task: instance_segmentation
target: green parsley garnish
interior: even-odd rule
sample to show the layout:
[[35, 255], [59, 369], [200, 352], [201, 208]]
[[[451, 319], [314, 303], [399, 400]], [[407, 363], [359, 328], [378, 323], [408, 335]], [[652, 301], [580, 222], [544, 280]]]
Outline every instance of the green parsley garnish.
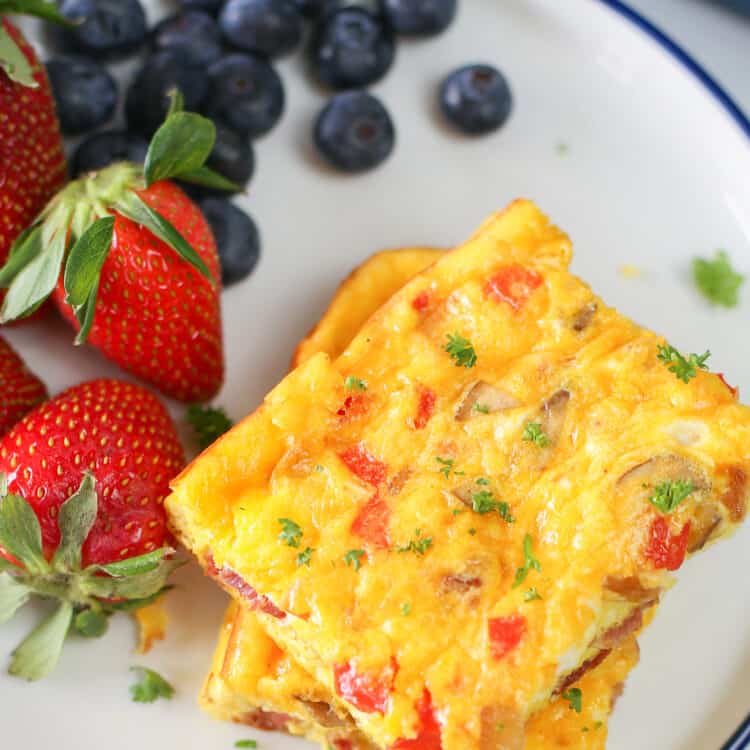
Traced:
[[459, 333], [447, 335], [448, 342], [443, 349], [448, 352], [457, 367], [473, 368], [477, 361], [477, 355], [470, 341], [459, 334]]
[[186, 417], [193, 430], [194, 435], [200, 450], [206, 449], [222, 435], [232, 428], [233, 424], [222, 408], [215, 408], [194, 404], [187, 407]]
[[309, 547], [307, 547], [304, 551], [298, 554], [297, 559], [297, 567], [304, 565], [309, 567], [311, 559], [311, 555], [315, 550]]
[[440, 464], [441, 467], [438, 472], [442, 474], [447, 480], [454, 466], [454, 459], [448, 458], [436, 457], [436, 461]]
[[475, 528], [470, 528], [468, 531], [469, 534], [473, 536], [477, 533]]
[[422, 537], [422, 530], [418, 528], [415, 531], [415, 539], [410, 540], [406, 546], [398, 547], [397, 552], [402, 553], [409, 552], [413, 552], [419, 555], [424, 555], [428, 549], [432, 546], [432, 537]]
[[473, 410], [479, 413], [486, 414], [490, 414], [490, 408], [486, 404], [482, 404], [478, 402], [473, 405]]
[[739, 301], [739, 290], [745, 280], [744, 276], [733, 269], [727, 253], [722, 250], [716, 252], [713, 260], [695, 258], [693, 262], [693, 280], [700, 291], [711, 303], [729, 308], [735, 307]]
[[537, 592], [536, 588], [529, 588], [524, 594], [524, 601], [528, 602], [542, 599], [541, 595]]
[[710, 351], [706, 351], [703, 355], [690, 354], [686, 357], [673, 347], [669, 345], [658, 345], [658, 359], [666, 365], [668, 365], [668, 370], [674, 374], [678, 379], [687, 384], [692, 378], [696, 377], [698, 370], [708, 370], [706, 362], [711, 355]]
[[562, 697], [569, 702], [570, 708], [580, 714], [582, 710], [582, 697], [583, 697], [581, 689], [577, 688], [570, 688], [563, 693]]
[[522, 439], [527, 442], [535, 443], [539, 448], [547, 448], [551, 443], [549, 437], [543, 432], [541, 423], [535, 422], [528, 422], [525, 426]]
[[359, 571], [361, 567], [361, 558], [365, 555], [365, 551], [361, 549], [353, 549], [345, 553], [344, 559], [348, 567], [353, 565], [355, 570], [355, 571]]
[[594, 729], [598, 730], [599, 729], [603, 726], [603, 722], [601, 721], [596, 721], [594, 724]]
[[587, 726], [583, 726], [581, 730], [581, 732], [585, 733], [589, 732], [589, 727]]
[[464, 509], [454, 509], [453, 508], [452, 513], [454, 517], [466, 512], [466, 510]]
[[245, 740], [240, 740], [234, 743], [234, 747], [242, 749], [245, 748], [254, 749], [258, 747], [257, 741], [249, 739]]
[[411, 604], [409, 603], [403, 603], [401, 607], [401, 612], [403, 616], [408, 616], [411, 612]]
[[367, 385], [366, 381], [350, 375], [345, 380], [345, 386], [346, 390], [353, 391], [359, 391], [363, 392], [367, 390]]
[[670, 513], [692, 493], [696, 488], [691, 480], [666, 480], [658, 484], [654, 487], [653, 494], [649, 497], [649, 501], [660, 511], [666, 514]]
[[144, 703], [152, 703], [161, 698], [169, 700], [174, 696], [175, 691], [172, 685], [156, 672], [144, 667], [132, 667], [131, 671], [139, 673], [142, 677], [138, 682], [130, 686], [130, 691], [133, 702]]
[[303, 532], [300, 526], [292, 520], [285, 518], [279, 518], [278, 521], [282, 526], [282, 530], [279, 535], [279, 539], [291, 547], [295, 548], [299, 547]]
[[513, 587], [514, 589], [523, 583], [531, 569], [541, 572], [541, 565], [534, 555], [532, 547], [533, 540], [530, 534], [526, 534], [524, 540], [524, 565], [517, 569], [515, 580]]
[[323, 465], [319, 464], [316, 464], [314, 467], [315, 471], [319, 473], [321, 473], [325, 470], [324, 469]]
[[[471, 494], [472, 506], [472, 510], [478, 514], [483, 515], [497, 511], [503, 520], [512, 524], [515, 520], [511, 514], [507, 503], [502, 501], [498, 501], [491, 490], [481, 490]], [[491, 485], [488, 479], [480, 477], [474, 481], [477, 485], [485, 487]]]

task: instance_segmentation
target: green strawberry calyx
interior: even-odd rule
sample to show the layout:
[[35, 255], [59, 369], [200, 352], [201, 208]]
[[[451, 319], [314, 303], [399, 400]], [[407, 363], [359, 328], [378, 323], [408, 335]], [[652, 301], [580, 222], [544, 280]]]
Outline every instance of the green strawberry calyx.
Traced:
[[54, 611], [35, 628], [14, 651], [9, 668], [10, 674], [33, 681], [43, 678], [55, 667], [68, 634], [73, 631], [84, 637], [98, 637], [106, 633], [109, 617], [118, 611], [133, 610], [151, 603], [171, 587], [167, 585], [170, 574], [184, 562], [174, 559], [175, 550], [167, 546], [143, 555], [104, 565], [93, 564], [82, 568], [82, 547], [92, 528], [98, 512], [98, 501], [93, 476], [87, 473], [76, 492], [59, 507], [58, 522], [61, 539], [50, 561], [46, 559], [42, 550], [42, 531], [36, 515], [26, 499], [8, 492], [7, 478], [0, 472], [0, 546], [13, 561], [0, 556], [0, 624], [8, 621], [33, 595], [58, 602]]
[[88, 174], [69, 184], [50, 201], [33, 223], [15, 241], [5, 264], [0, 270], [0, 289], [6, 288], [7, 292], [0, 311], [0, 324], [29, 316], [46, 300], [55, 288], [62, 272], [67, 302], [72, 306], [80, 328], [76, 340], [77, 345], [85, 342], [93, 322], [102, 267], [111, 248], [116, 214], [125, 217], [144, 227], [215, 285], [215, 280], [198, 254], [171, 223], [148, 205], [139, 193], [157, 181], [175, 178], [220, 189], [235, 190], [239, 187], [206, 167], [205, 162], [213, 149], [216, 133], [214, 123], [200, 115], [183, 111], [182, 96], [174, 90], [171, 107], [165, 121], [152, 138], [144, 165], [122, 162]]
[[[0, 23], [0, 68], [14, 82], [29, 88], [38, 88], [39, 84], [34, 75], [34, 70], [20, 46], [7, 30], [4, 25]], [[8, 13], [29, 15], [63, 25], [74, 25], [77, 21], [72, 21], [61, 14], [55, 3], [48, 0], [0, 0], [0, 17]]]

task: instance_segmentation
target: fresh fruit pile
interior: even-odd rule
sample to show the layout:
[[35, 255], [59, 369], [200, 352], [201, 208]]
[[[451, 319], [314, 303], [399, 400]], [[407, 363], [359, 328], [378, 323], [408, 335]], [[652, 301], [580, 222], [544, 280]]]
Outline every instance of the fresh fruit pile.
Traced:
[[166, 590], [168, 576], [180, 564], [173, 556], [163, 503], [170, 480], [183, 464], [183, 453], [172, 421], [161, 403], [142, 387], [113, 380], [100, 380], [73, 387], [30, 412], [0, 440], [0, 623], [5, 622], [34, 595], [57, 601], [57, 608], [17, 647], [10, 664], [10, 673], [34, 681], [53, 670], [70, 629], [85, 637], [98, 637], [106, 631], [109, 615], [150, 604]]
[[[309, 73], [322, 90], [334, 93], [312, 125], [312, 139], [321, 157], [327, 164], [344, 173], [359, 173], [378, 167], [394, 151], [397, 130], [384, 102], [364, 89], [380, 81], [395, 65], [399, 39], [433, 37], [447, 30], [458, 14], [458, 0], [181, 0], [179, 9], [149, 30], [140, 0], [115, 3], [98, 0], [62, 0], [59, 10], [70, 19], [83, 19], [83, 23], [57, 32], [61, 54], [47, 62], [65, 134], [87, 134], [71, 158], [75, 177], [123, 158], [136, 161], [145, 158], [146, 143], [167, 114], [169, 89], [178, 88], [184, 96], [186, 108], [212, 118], [217, 128], [216, 144], [207, 164], [244, 189], [253, 177], [255, 162], [253, 141], [271, 132], [287, 107], [283, 83], [272, 62], [305, 46]], [[467, 134], [488, 133], [501, 127], [510, 115], [512, 95], [504, 76], [490, 65], [468, 65], [448, 75], [437, 93], [447, 124]], [[112, 121], [118, 90], [103, 63], [145, 48], [148, 53], [124, 92], [127, 129], [100, 129]], [[226, 284], [244, 278], [256, 264], [258, 243], [235, 244], [222, 258]], [[220, 206], [212, 202], [210, 212], [225, 226], [237, 211], [224, 201]], [[204, 187], [187, 186], [189, 194], [198, 200], [224, 198]], [[254, 226], [249, 234], [258, 239]]]

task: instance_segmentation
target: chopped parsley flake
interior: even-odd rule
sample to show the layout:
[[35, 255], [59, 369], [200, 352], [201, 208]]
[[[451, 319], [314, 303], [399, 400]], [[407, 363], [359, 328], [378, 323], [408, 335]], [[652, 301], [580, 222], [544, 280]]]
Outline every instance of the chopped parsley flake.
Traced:
[[687, 384], [692, 378], [696, 377], [698, 370], [708, 370], [706, 362], [711, 355], [710, 351], [706, 351], [703, 355], [690, 354], [686, 357], [673, 347], [669, 345], [658, 345], [658, 359], [666, 365], [668, 365], [668, 370], [674, 374], [678, 379]]
[[479, 413], [486, 414], [490, 414], [490, 408], [486, 404], [482, 404], [478, 402], [473, 405], [473, 410]]
[[436, 461], [440, 464], [441, 467], [438, 472], [442, 474], [447, 480], [454, 466], [454, 459], [448, 458], [436, 457]]
[[311, 555], [315, 550], [309, 547], [307, 547], [304, 551], [298, 554], [297, 559], [297, 567], [304, 565], [309, 567], [311, 559]]
[[453, 516], [457, 516], [467, 511], [464, 509], [453, 509], [452, 512]]
[[583, 726], [581, 730], [584, 734], [585, 733], [589, 732], [589, 727], [587, 726]]
[[[514, 519], [506, 502], [497, 500], [491, 490], [481, 490], [473, 493], [471, 497], [472, 503], [472, 510], [478, 514], [483, 515], [497, 511], [503, 520], [509, 523], [514, 523]], [[487, 486], [491, 483], [486, 478], [480, 478], [476, 480], [476, 484], [482, 486]]]
[[234, 747], [239, 749], [245, 748], [254, 749], [258, 747], [257, 740], [248, 739], [246, 740], [240, 740], [234, 743]]
[[325, 470], [324, 469], [323, 465], [319, 464], [316, 464], [314, 468], [316, 472], [321, 473]]
[[175, 691], [172, 685], [156, 672], [144, 667], [132, 667], [130, 671], [137, 672], [141, 675], [141, 679], [136, 683], [130, 686], [130, 691], [133, 702], [142, 703], [152, 703], [161, 698], [169, 700], [174, 696]]
[[603, 722], [601, 721], [596, 721], [594, 724], [594, 729], [596, 730], [600, 729], [603, 725]]
[[232, 428], [233, 424], [223, 409], [203, 406], [195, 404], [187, 407], [186, 417], [193, 430], [194, 435], [200, 449], [206, 449], [225, 433]]
[[361, 567], [361, 558], [365, 555], [365, 551], [361, 549], [353, 549], [345, 553], [344, 558], [347, 566], [354, 566], [355, 571], [359, 571]]
[[278, 538], [290, 547], [297, 548], [299, 547], [303, 532], [300, 526], [292, 520], [285, 518], [279, 518], [278, 521], [282, 526], [282, 530]]
[[545, 448], [549, 446], [551, 442], [548, 436], [543, 432], [541, 423], [535, 422], [528, 422], [525, 426], [522, 439], [527, 442], [532, 442], [541, 448]]
[[666, 480], [658, 484], [654, 487], [653, 494], [649, 497], [649, 501], [660, 511], [666, 514], [670, 513], [692, 493], [697, 489], [690, 480]]
[[570, 708], [580, 714], [582, 710], [582, 701], [583, 695], [581, 689], [577, 688], [570, 688], [563, 693], [562, 697], [569, 702]]
[[346, 390], [353, 391], [358, 391], [363, 392], [367, 390], [367, 385], [366, 381], [350, 375], [345, 380], [345, 386]]
[[524, 594], [524, 600], [528, 602], [542, 599], [541, 595], [537, 592], [536, 588], [529, 588]]
[[541, 573], [541, 565], [534, 555], [533, 550], [533, 540], [530, 534], [526, 534], [524, 540], [524, 565], [517, 569], [515, 581], [513, 587], [516, 588], [524, 582], [531, 568]]
[[431, 547], [433, 542], [432, 537], [422, 537], [422, 530], [418, 528], [415, 531], [415, 539], [410, 540], [407, 545], [397, 548], [397, 552], [401, 553], [412, 552], [419, 555], [424, 555], [429, 548]]
[[470, 528], [468, 531], [469, 534], [473, 536], [476, 534], [476, 529], [474, 528]]
[[744, 276], [733, 269], [727, 253], [722, 250], [716, 252], [713, 261], [697, 257], [693, 262], [693, 278], [698, 289], [708, 300], [714, 304], [730, 308], [735, 307], [739, 301], [739, 290], [745, 280]]
[[497, 722], [495, 726], [496, 730], [499, 731], [503, 731], [505, 728], [505, 724], [502, 722]]
[[403, 603], [401, 607], [401, 612], [403, 616], [408, 616], [411, 612], [411, 604], [409, 603]]
[[470, 341], [459, 334], [447, 334], [448, 343], [443, 347], [449, 354], [457, 367], [463, 367], [470, 369], [476, 365], [477, 359], [476, 353]]

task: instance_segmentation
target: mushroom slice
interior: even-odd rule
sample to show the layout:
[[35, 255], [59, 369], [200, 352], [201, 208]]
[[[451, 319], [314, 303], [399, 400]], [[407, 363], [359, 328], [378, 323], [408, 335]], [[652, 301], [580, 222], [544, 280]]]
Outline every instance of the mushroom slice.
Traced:
[[592, 302], [583, 306], [580, 310], [575, 313], [571, 319], [571, 326], [574, 331], [579, 332], [583, 332], [591, 323], [598, 309], [598, 306], [596, 302]]
[[352, 723], [342, 719], [328, 702], [308, 699], [297, 695], [296, 698], [304, 707], [315, 722], [324, 727], [329, 728], [336, 728], [348, 726]]
[[501, 705], [492, 705], [483, 707], [480, 717], [481, 723], [479, 750], [523, 750], [525, 743], [525, 722], [517, 711]]
[[544, 470], [552, 459], [563, 430], [568, 406], [571, 396], [569, 391], [561, 389], [548, 398], [543, 404], [537, 415], [532, 421], [539, 424], [542, 432], [546, 439], [546, 444], [540, 448], [534, 448], [533, 455], [534, 466], [539, 470]]
[[681, 456], [673, 454], [664, 454], [652, 458], [630, 469], [617, 480], [616, 486], [618, 490], [636, 498], [641, 498], [646, 502], [651, 495], [653, 487], [662, 482], [679, 480], [690, 481], [696, 491], [708, 489], [708, 480], [703, 470], [695, 463]]
[[611, 576], [607, 576], [604, 582], [604, 587], [605, 591], [613, 593], [622, 598], [635, 604], [639, 604], [654, 603], [658, 602], [661, 592], [660, 588], [651, 588], [645, 587], [637, 576], [621, 577]]
[[723, 480], [724, 488], [720, 498], [722, 503], [728, 511], [731, 523], [738, 523], [743, 520], [750, 504], [750, 483], [747, 473], [739, 467], [730, 465], [719, 468], [719, 473]]
[[707, 503], [703, 503], [696, 506], [695, 510], [691, 516], [689, 537], [687, 550], [691, 554], [700, 550], [707, 544], [716, 529], [720, 526], [722, 519], [721, 513], [713, 504]]
[[[499, 388], [483, 381], [475, 381], [465, 388], [460, 398], [455, 414], [455, 420], [460, 421], [466, 421], [471, 418], [483, 414], [490, 414], [520, 406], [520, 402], [516, 398]], [[479, 405], [479, 409], [474, 408]]]

